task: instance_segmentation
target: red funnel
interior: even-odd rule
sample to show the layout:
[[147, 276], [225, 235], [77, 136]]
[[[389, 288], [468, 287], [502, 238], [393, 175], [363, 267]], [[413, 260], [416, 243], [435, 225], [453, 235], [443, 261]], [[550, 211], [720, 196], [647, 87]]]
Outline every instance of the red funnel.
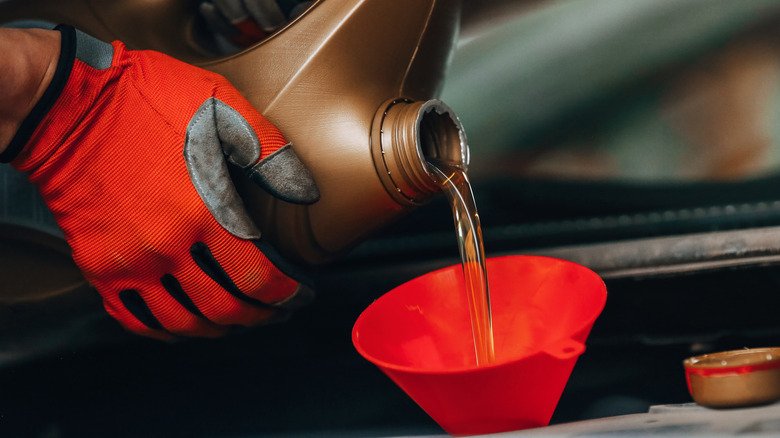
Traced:
[[509, 256], [487, 259], [493, 318], [496, 362], [487, 366], [477, 366], [461, 265], [452, 266], [421, 276], [394, 289], [377, 300], [360, 315], [353, 329], [353, 342], [359, 353], [380, 368], [451, 435], [467, 435], [493, 433], [547, 425], [579, 355], [585, 351], [584, 343], [606, 300], [606, 289], [602, 280], [587, 268], [567, 261], [534, 256]]

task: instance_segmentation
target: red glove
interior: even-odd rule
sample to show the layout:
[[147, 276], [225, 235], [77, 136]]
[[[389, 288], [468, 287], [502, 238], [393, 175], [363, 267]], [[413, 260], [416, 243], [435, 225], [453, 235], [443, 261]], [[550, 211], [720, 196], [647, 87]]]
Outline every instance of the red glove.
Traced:
[[310, 175], [277, 129], [259, 114], [223, 77], [152, 51], [128, 51], [120, 41], [108, 44], [61, 25], [62, 47], [58, 68], [52, 83], [0, 158], [28, 174], [30, 181], [36, 184], [71, 246], [74, 259], [90, 283], [102, 294], [107, 311], [129, 330], [152, 337], [169, 338], [171, 334], [210, 337], [223, 334], [231, 325], [250, 326], [286, 311], [284, 306], [298, 295], [299, 285], [276, 268], [256, 246], [260, 233], [247, 215], [228, 174], [228, 165], [242, 167], [251, 178], [287, 201], [311, 203], [320, 196]]

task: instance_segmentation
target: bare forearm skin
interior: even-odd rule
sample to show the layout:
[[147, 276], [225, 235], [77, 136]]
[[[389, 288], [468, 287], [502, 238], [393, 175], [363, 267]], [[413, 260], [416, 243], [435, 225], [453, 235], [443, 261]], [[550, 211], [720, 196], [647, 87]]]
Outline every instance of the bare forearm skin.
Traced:
[[23, 121], [41, 97], [50, 83], [55, 72], [60, 52], [60, 32], [40, 29], [13, 29], [0, 27], [0, 154], [6, 149]]

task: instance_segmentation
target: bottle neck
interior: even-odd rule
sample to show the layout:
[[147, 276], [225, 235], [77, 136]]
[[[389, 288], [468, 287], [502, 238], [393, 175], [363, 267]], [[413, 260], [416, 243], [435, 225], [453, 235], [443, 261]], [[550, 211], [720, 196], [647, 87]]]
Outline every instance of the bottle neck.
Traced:
[[421, 204], [433, 194], [441, 191], [441, 187], [436, 183], [429, 168], [428, 161], [433, 160], [440, 161], [466, 170], [469, 162], [469, 151], [464, 130], [456, 115], [449, 107], [439, 100], [415, 101], [400, 98], [386, 102], [376, 114], [372, 128], [371, 146], [375, 167], [379, 176], [388, 192], [400, 204]]

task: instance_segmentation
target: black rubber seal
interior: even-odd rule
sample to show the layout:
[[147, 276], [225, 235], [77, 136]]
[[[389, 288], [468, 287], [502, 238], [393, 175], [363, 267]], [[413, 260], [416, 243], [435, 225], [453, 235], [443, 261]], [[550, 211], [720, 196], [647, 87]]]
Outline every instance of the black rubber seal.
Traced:
[[16, 158], [28, 142], [31, 136], [59, 98], [67, 83], [76, 58], [76, 33], [73, 27], [65, 25], [59, 25], [54, 28], [61, 32], [61, 50], [56, 70], [52, 79], [45, 92], [22, 123], [12, 139], [6, 150], [0, 153], [0, 162], [7, 163]]

